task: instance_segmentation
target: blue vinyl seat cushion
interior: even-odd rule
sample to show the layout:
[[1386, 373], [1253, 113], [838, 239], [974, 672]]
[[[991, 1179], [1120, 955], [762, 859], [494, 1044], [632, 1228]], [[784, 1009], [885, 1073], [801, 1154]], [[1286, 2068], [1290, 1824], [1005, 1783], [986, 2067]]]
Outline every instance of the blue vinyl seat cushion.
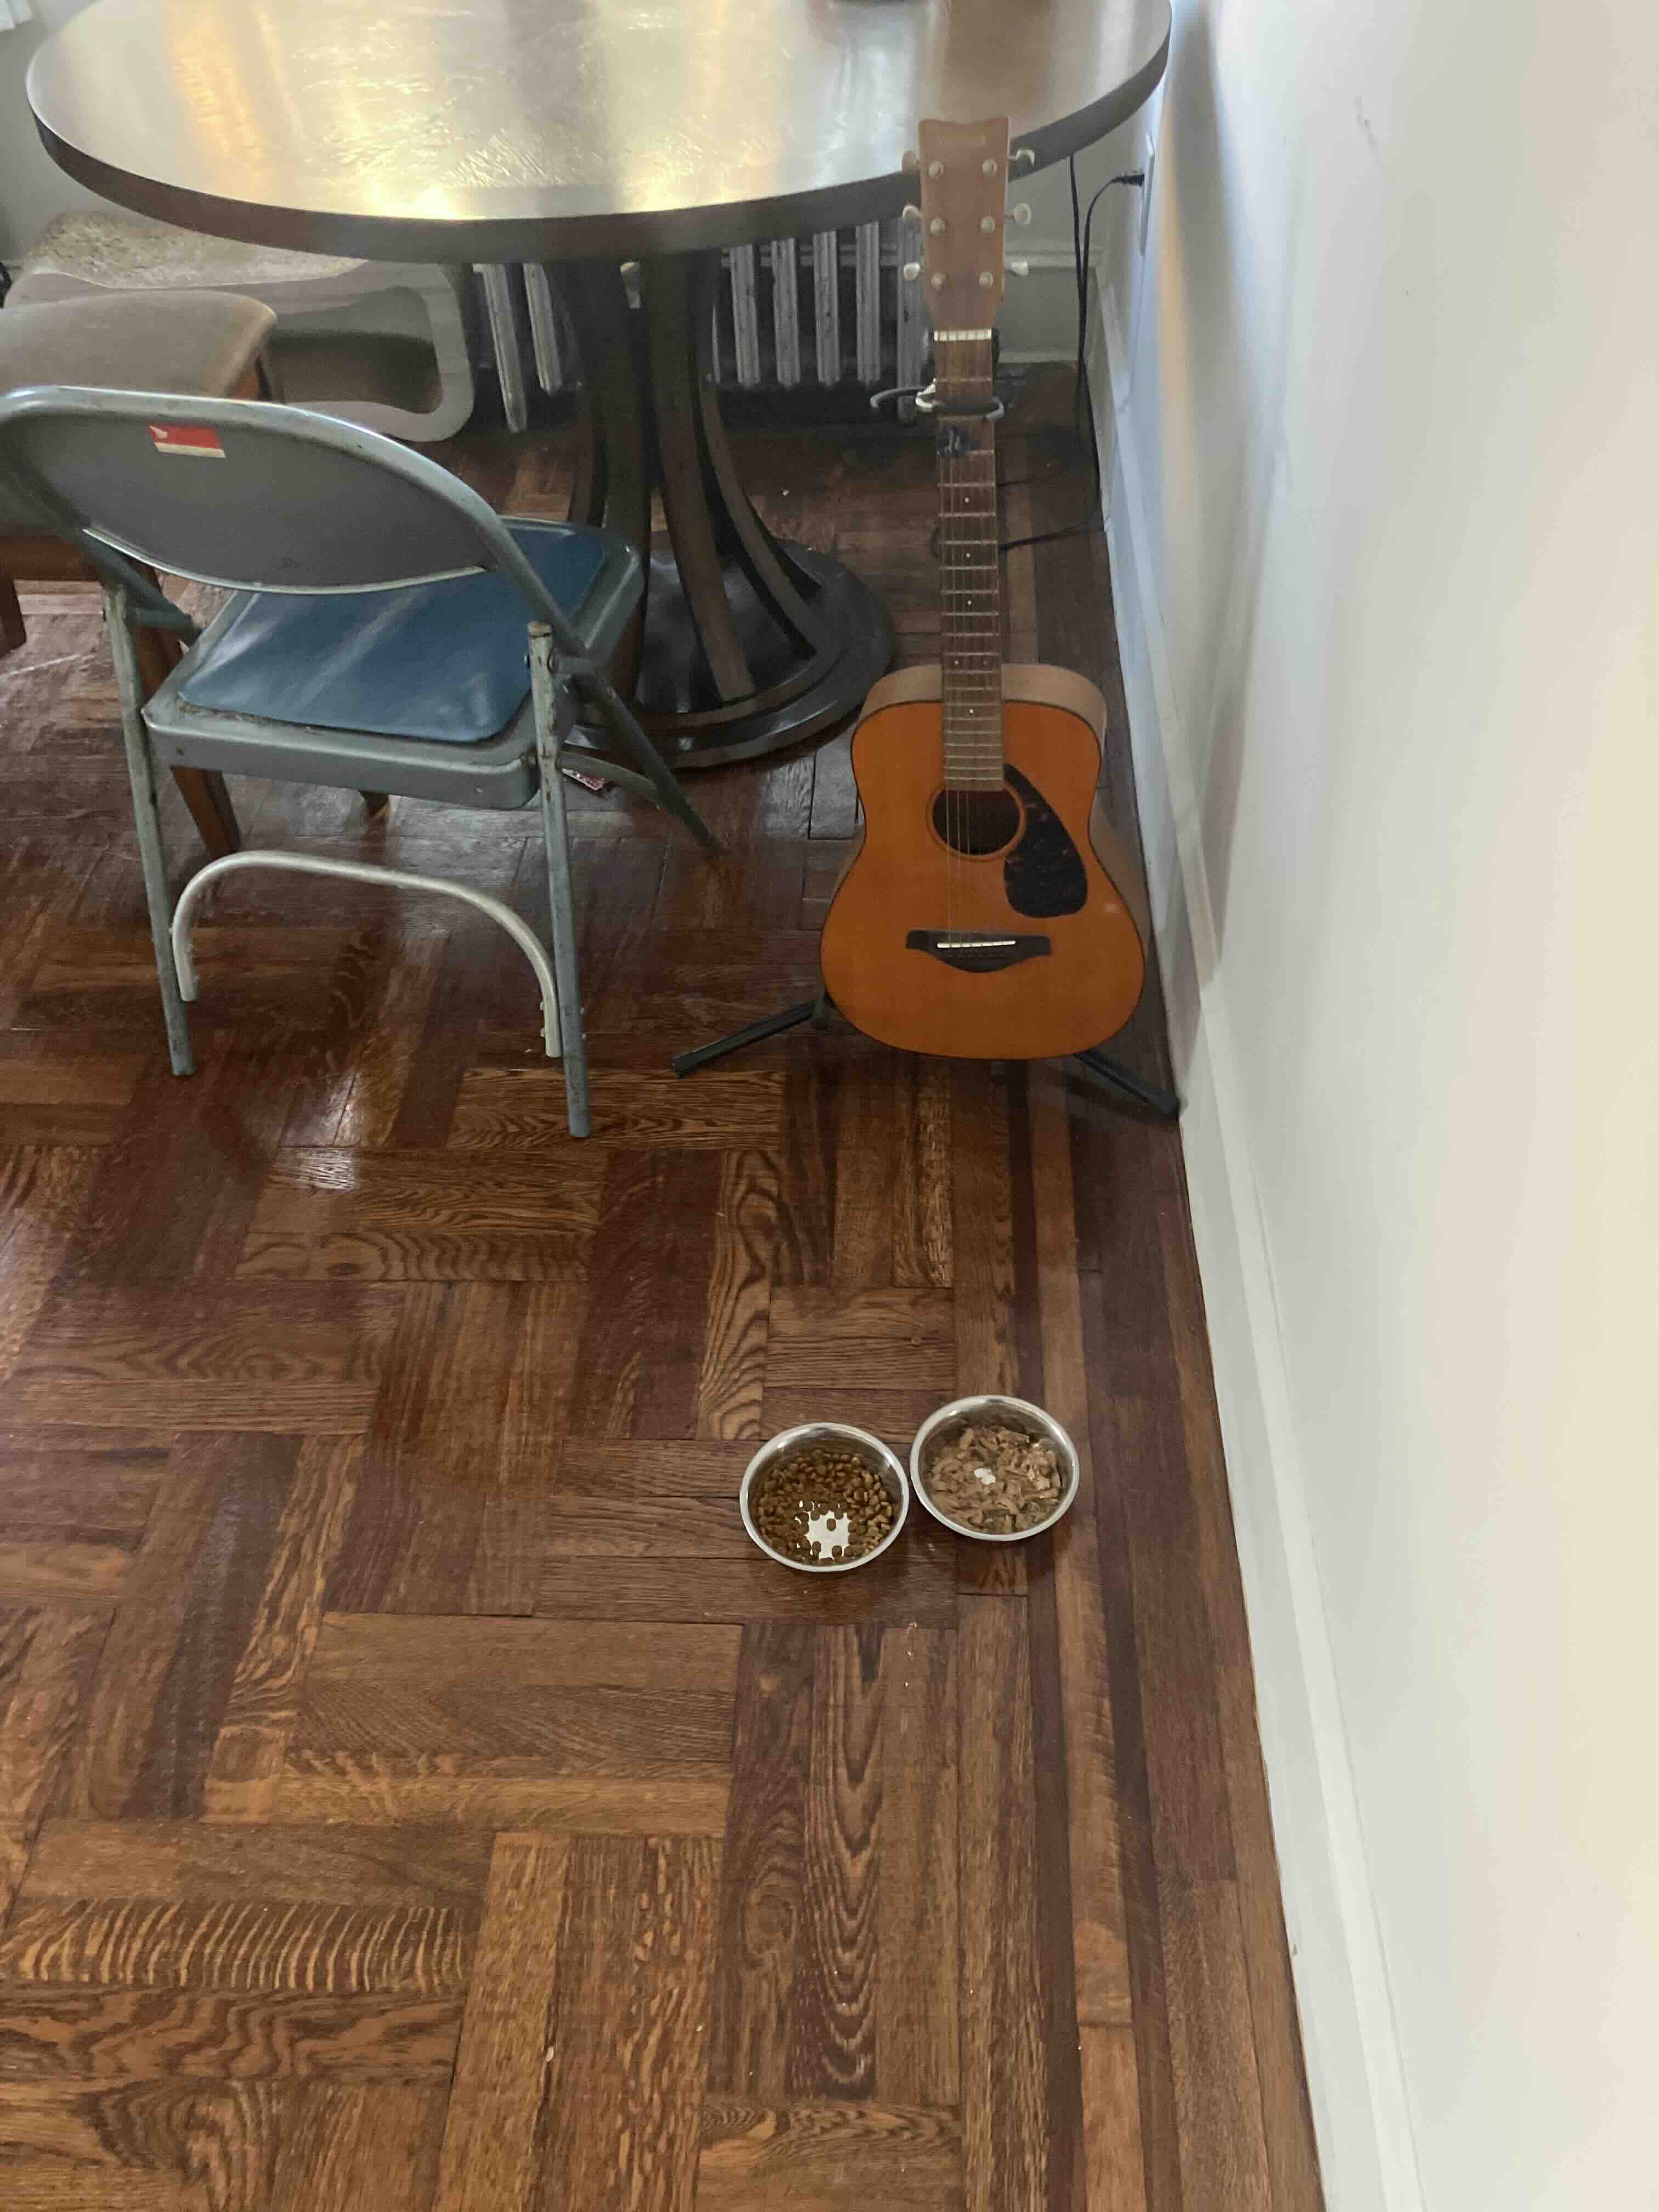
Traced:
[[[251, 592], [179, 684], [179, 696], [193, 706], [272, 721], [462, 744], [483, 742], [506, 728], [530, 690], [526, 629], [533, 615], [515, 586], [497, 573], [481, 574], [384, 591], [307, 596]], [[597, 533], [558, 524], [509, 520], [507, 528], [567, 617], [574, 621], [607, 556], [605, 541]]]

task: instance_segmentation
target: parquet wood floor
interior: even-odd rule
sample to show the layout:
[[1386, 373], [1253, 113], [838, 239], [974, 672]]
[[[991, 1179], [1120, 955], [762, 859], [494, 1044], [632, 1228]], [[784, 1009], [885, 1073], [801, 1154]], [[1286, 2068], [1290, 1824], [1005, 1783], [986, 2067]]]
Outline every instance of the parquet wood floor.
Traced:
[[[32, 596], [29, 647], [0, 666], [0, 2201], [21, 2212], [1314, 2212], [1320, 2203], [1178, 1137], [1109, 1109], [1061, 1073], [907, 1060], [842, 1030], [799, 1033], [682, 1085], [671, 1053], [811, 989], [817, 927], [855, 823], [846, 740], [698, 782], [730, 849], [711, 867], [647, 810], [574, 795], [597, 1134], [572, 1146], [523, 968], [480, 921], [348, 886], [246, 880], [222, 890], [200, 934], [199, 1076], [167, 1073], [104, 645], [86, 593]], [[1058, 1536], [988, 1559], [918, 1516], [890, 1559], [825, 1586], [769, 1566], [744, 1542], [733, 1490], [755, 1439], [810, 1413], [852, 1418], [896, 1443], [957, 1388], [1013, 1387], [1054, 1407], [1085, 1448], [1084, 1492]], [[846, 556], [888, 598], [908, 659], [933, 641], [928, 445], [876, 429], [745, 433], [745, 475], [790, 533]], [[370, 825], [349, 796], [239, 788], [253, 839], [315, 841], [461, 876], [538, 915], [534, 823], [398, 804]], [[1075, 535], [1009, 556], [1010, 648], [1097, 677], [1112, 704], [1109, 801], [1133, 822], [1103, 551]], [[1082, 505], [1053, 388], [1038, 380], [1004, 449], [1011, 534], [1054, 526]], [[453, 458], [501, 504], [557, 513], [568, 434], [549, 424], [519, 443], [478, 430]], [[1164, 1052], [1155, 994], [1117, 1048], [1152, 1071]]]

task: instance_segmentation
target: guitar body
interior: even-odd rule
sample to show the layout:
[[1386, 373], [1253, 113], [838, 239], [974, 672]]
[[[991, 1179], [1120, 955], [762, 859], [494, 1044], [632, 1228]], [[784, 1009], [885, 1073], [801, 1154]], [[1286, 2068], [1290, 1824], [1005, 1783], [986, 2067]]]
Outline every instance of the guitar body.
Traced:
[[823, 985], [838, 1008], [865, 1034], [899, 1048], [954, 1057], [1012, 1060], [1060, 1057], [1103, 1042], [1125, 1024], [1137, 1004], [1145, 976], [1147, 931], [1137, 874], [1103, 822], [1091, 823], [1100, 771], [1104, 703], [1087, 681], [1062, 670], [1039, 667], [1002, 670], [1004, 790], [976, 795], [974, 819], [943, 793], [939, 669], [904, 671], [874, 687], [853, 741], [852, 762], [867, 828], [837, 890], [822, 932]]

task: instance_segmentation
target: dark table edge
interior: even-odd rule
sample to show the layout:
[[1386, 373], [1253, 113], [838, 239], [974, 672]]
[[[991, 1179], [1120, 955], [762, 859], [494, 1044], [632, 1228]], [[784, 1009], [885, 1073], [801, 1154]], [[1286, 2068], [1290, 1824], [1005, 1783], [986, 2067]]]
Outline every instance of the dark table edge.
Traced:
[[[182, 227], [251, 244], [380, 261], [489, 264], [677, 254], [795, 236], [894, 217], [915, 190], [914, 179], [904, 173], [766, 199], [671, 211], [592, 216], [422, 220], [298, 210], [199, 192], [143, 178], [104, 162], [59, 137], [37, 116], [36, 125], [47, 153], [70, 177], [114, 203]], [[1164, 75], [1170, 46], [1167, 31], [1155, 54], [1138, 71], [1102, 98], [1045, 128], [1020, 134], [1018, 142], [1036, 153], [1034, 174], [1102, 138], [1143, 106]]]

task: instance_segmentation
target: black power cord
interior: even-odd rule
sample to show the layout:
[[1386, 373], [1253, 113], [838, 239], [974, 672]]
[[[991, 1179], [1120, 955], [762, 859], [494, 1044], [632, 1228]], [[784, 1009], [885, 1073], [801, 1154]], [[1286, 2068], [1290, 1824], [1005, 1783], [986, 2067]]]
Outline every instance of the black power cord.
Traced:
[[1115, 185], [1129, 185], [1144, 189], [1146, 181], [1145, 170], [1127, 171], [1106, 180], [1091, 197], [1079, 231], [1079, 196], [1075, 155], [1068, 162], [1072, 207], [1077, 301], [1077, 346], [1074, 385], [1074, 428], [1079, 428], [1079, 413], [1086, 410], [1096, 503], [1098, 507], [1101, 488], [1100, 465], [1086, 358], [1087, 301], [1092, 220], [1100, 199]]
[[1082, 210], [1075, 155], [1068, 161], [1072, 209], [1077, 310], [1077, 332], [1073, 393], [1073, 432], [1080, 448], [1086, 420], [1092, 501], [1089, 520], [1001, 544], [1002, 552], [1093, 532], [1102, 495], [1101, 466], [1086, 360], [1088, 283], [1092, 220], [1100, 199], [1115, 185], [1145, 186], [1145, 170], [1124, 172], [1106, 180], [1092, 195], [1085, 212]]

